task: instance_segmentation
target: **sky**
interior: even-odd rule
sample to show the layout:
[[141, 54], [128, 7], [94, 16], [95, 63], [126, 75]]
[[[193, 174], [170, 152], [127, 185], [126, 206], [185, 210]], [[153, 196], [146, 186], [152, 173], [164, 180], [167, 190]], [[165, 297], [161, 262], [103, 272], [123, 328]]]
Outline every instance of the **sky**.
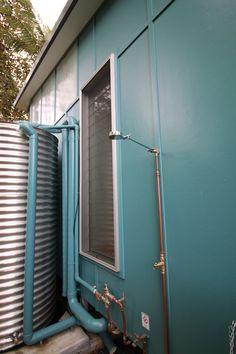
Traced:
[[31, 0], [33, 6], [35, 10], [39, 15], [43, 23], [44, 24], [48, 25], [50, 29], [52, 29], [61, 12], [67, 1], [68, 0]]

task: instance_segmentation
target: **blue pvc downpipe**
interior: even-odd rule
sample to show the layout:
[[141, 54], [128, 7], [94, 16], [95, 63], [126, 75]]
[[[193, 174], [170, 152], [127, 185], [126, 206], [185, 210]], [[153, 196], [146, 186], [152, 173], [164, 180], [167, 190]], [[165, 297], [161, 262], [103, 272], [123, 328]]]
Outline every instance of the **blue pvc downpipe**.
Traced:
[[87, 330], [94, 333], [98, 333], [106, 331], [107, 325], [105, 318], [96, 319], [91, 316], [82, 306], [77, 299], [77, 294], [75, 278], [75, 258], [74, 235], [75, 211], [75, 186], [78, 182], [77, 180], [75, 184], [75, 149], [75, 131], [70, 129], [69, 134], [69, 156], [68, 171], [69, 169], [68, 178], [68, 273], [67, 296], [70, 309], [74, 316], [80, 320], [83, 327]]
[[47, 125], [35, 123], [33, 123], [32, 126], [36, 128], [47, 130], [57, 131], [58, 130], [60, 131], [66, 129], [74, 129], [75, 127], [75, 125], [73, 124], [67, 125], [69, 124], [59, 125]]
[[25, 344], [30, 345], [36, 344], [37, 343], [43, 340], [61, 332], [73, 326], [78, 325], [81, 323], [73, 316], [71, 316], [71, 317], [41, 329], [34, 332], [33, 332], [31, 336], [28, 335], [30, 334], [24, 334], [23, 339]]
[[68, 182], [68, 132], [65, 128], [62, 132], [62, 295], [66, 297], [67, 291], [67, 252], [68, 254], [67, 247], [67, 241], [68, 237], [67, 230], [68, 232], [67, 217], [67, 212], [68, 214], [67, 208], [68, 202], [67, 204], [68, 188], [67, 190]]
[[20, 123], [20, 128], [25, 134], [29, 136], [29, 155], [28, 178], [27, 208], [27, 226], [26, 235], [25, 258], [24, 306], [23, 313], [23, 339], [26, 344], [31, 345], [62, 331], [78, 323], [78, 320], [73, 316], [67, 319], [37, 331], [33, 332], [33, 302], [34, 280], [34, 269], [35, 247], [35, 233], [36, 211], [37, 178], [38, 148], [38, 134], [29, 122], [25, 122]]
[[75, 281], [83, 286], [87, 289], [94, 294], [96, 290], [96, 285], [91, 285], [84, 280], [79, 276], [79, 232], [78, 234], [79, 226], [79, 186], [79, 152], [78, 154], [79, 148], [79, 126], [77, 122], [72, 118], [70, 118], [70, 123], [74, 123], [75, 125], [74, 136], [74, 162], [75, 166], [74, 179], [75, 180], [74, 187], [74, 208], [75, 212], [74, 221], [74, 236], [75, 252], [74, 250], [75, 258]]
[[[25, 261], [25, 276], [24, 301], [23, 338], [24, 342], [29, 345], [34, 344], [79, 323], [89, 331], [96, 333], [105, 332], [107, 325], [105, 318], [97, 319], [93, 318], [82, 306], [77, 299], [77, 295], [75, 278], [74, 249], [74, 221], [75, 211], [74, 188], [78, 181], [75, 184], [75, 151], [78, 151], [75, 148], [74, 130], [69, 129], [69, 163], [66, 155], [66, 161], [63, 167], [67, 172], [67, 165], [69, 170], [69, 175], [64, 175], [63, 193], [67, 193], [66, 180], [68, 187], [68, 200], [66, 198], [68, 214], [67, 227], [68, 235], [64, 234], [64, 246], [66, 242], [66, 237], [68, 237], [67, 262], [67, 268], [68, 280], [66, 288], [69, 306], [74, 315], [67, 319], [56, 323], [40, 330], [33, 332], [33, 302], [34, 280], [35, 234], [36, 210], [37, 178], [38, 146], [38, 135], [36, 131], [29, 122], [22, 122], [19, 127], [25, 134], [29, 136], [29, 153], [28, 184], [27, 207], [27, 223], [26, 238]], [[65, 140], [64, 149], [67, 145], [68, 137], [68, 133], [64, 135]], [[90, 285], [81, 279], [89, 287], [94, 290]], [[78, 133], [78, 129], [75, 129]]]
[[24, 296], [24, 317], [23, 328], [24, 342], [29, 342], [33, 335], [33, 290], [34, 276], [35, 236], [36, 207], [37, 179], [38, 146], [38, 134], [28, 122], [23, 122], [25, 123], [20, 123], [20, 129], [29, 136], [29, 155], [28, 178], [27, 210], [27, 226], [26, 235], [25, 258], [25, 273]]

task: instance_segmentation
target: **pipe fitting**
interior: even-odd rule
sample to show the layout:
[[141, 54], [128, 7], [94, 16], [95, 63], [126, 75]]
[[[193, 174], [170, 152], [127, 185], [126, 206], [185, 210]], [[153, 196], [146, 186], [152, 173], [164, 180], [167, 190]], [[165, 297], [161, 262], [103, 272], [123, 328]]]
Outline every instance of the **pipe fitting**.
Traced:
[[93, 293], [95, 297], [98, 301], [104, 301], [102, 302], [106, 305], [109, 305], [110, 303], [110, 301], [105, 296], [95, 289], [94, 289]]
[[19, 332], [15, 331], [17, 332], [12, 333], [11, 338], [14, 344], [17, 345], [20, 341], [20, 337]]
[[[120, 299], [118, 299], [112, 294], [110, 292], [107, 284], [105, 282], [104, 287], [104, 296], [109, 302], [110, 303], [114, 302], [117, 306], [118, 305], [120, 310], [122, 322], [123, 324], [123, 342], [125, 345], [129, 345], [131, 343], [129, 339], [128, 338], [126, 326], [126, 322], [125, 309], [124, 300], [125, 300], [124, 296]], [[109, 304], [107, 309], [106, 307], [106, 311], [108, 315], [109, 325], [108, 323], [108, 328], [113, 328], [114, 323], [110, 315], [110, 306]]]
[[73, 298], [68, 300], [70, 309], [74, 316], [80, 321], [82, 326], [89, 332], [98, 333], [106, 331], [107, 327], [107, 323], [105, 319], [103, 318], [97, 319], [91, 316], [82, 306], [78, 301], [77, 298]]

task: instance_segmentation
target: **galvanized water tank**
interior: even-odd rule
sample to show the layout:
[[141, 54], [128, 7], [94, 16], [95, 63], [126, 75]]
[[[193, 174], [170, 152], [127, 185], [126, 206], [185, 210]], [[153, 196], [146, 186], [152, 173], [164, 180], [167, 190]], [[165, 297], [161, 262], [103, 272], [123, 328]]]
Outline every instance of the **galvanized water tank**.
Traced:
[[[29, 147], [28, 139], [19, 129], [17, 124], [0, 123], [0, 352], [22, 342], [24, 270], [26, 224], [27, 190]], [[56, 260], [57, 228], [57, 139], [51, 134], [38, 130], [39, 139], [37, 193], [36, 237], [34, 291], [34, 329], [47, 325], [52, 319], [55, 314], [56, 296]]]

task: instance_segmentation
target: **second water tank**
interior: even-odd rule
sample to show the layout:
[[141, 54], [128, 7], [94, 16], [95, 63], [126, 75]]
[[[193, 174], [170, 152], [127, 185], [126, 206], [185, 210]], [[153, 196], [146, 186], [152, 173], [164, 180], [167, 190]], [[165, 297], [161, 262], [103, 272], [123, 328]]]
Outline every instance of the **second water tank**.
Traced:
[[[27, 201], [28, 164], [29, 160], [29, 139], [19, 129], [18, 124], [0, 123], [0, 352], [22, 342], [23, 322], [24, 263], [25, 251]], [[55, 317], [56, 297], [56, 274], [57, 232], [57, 185], [58, 181], [57, 164], [57, 140], [53, 135], [37, 129], [39, 138], [38, 155], [37, 198], [36, 227], [35, 262], [34, 291], [34, 309], [33, 313], [34, 329], [47, 325]]]

